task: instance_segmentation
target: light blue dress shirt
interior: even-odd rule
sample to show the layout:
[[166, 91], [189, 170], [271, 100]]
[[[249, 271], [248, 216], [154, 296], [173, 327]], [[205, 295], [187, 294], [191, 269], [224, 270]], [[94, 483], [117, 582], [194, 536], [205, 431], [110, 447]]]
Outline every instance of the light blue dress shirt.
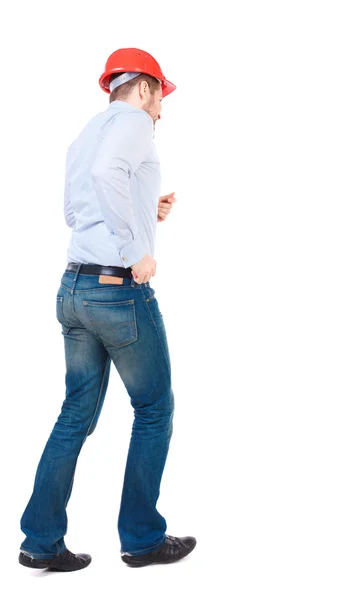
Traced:
[[128, 267], [142, 259], [145, 254], [154, 255], [155, 238], [159, 197], [161, 184], [160, 163], [154, 142], [154, 121], [146, 111], [135, 108], [125, 101], [113, 101], [106, 110], [93, 117], [68, 149], [66, 159], [64, 206], [64, 214], [67, 225], [72, 228], [71, 238], [67, 252], [67, 261], [81, 263]]

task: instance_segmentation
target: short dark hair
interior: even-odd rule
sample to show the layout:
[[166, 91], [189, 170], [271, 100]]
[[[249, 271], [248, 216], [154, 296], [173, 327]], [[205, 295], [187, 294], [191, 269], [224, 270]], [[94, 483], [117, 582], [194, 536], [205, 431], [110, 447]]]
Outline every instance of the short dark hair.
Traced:
[[[140, 75], [131, 80], [124, 83], [111, 92], [109, 99], [110, 103], [115, 100], [125, 100], [130, 94], [133, 88], [141, 81], [145, 81], [149, 84], [151, 94], [153, 95], [155, 91], [159, 89], [161, 85], [159, 81], [155, 78], [149, 75], [141, 73]], [[115, 79], [123, 73], [115, 73], [110, 76], [109, 82]]]

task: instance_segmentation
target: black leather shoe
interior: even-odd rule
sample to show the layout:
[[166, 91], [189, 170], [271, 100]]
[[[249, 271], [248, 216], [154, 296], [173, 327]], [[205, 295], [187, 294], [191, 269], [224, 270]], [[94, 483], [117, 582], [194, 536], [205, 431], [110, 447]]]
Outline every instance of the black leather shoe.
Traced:
[[34, 568], [43, 569], [47, 568], [52, 570], [63, 571], [72, 571], [82, 569], [88, 566], [92, 560], [90, 555], [86, 554], [74, 554], [66, 548], [64, 552], [58, 555], [53, 558], [43, 559], [34, 558], [27, 554], [21, 551], [19, 555], [19, 563], [27, 567]]
[[185, 557], [193, 550], [196, 545], [196, 539], [193, 537], [175, 537], [166, 535], [166, 540], [164, 544], [155, 550], [146, 554], [140, 555], [132, 555], [128, 553], [122, 553], [121, 558], [126, 564], [132, 567], [140, 567], [152, 564], [159, 563], [165, 564], [177, 561]]

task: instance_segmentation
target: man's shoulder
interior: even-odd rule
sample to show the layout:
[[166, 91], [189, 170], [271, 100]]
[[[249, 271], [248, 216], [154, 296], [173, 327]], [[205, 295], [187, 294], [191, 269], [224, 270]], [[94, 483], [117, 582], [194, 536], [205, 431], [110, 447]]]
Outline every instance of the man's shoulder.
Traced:
[[106, 110], [105, 113], [109, 119], [111, 117], [115, 119], [128, 119], [128, 118], [144, 120], [148, 122], [153, 123], [151, 116], [145, 111], [137, 108], [130, 104], [126, 102], [118, 101], [113, 101]]

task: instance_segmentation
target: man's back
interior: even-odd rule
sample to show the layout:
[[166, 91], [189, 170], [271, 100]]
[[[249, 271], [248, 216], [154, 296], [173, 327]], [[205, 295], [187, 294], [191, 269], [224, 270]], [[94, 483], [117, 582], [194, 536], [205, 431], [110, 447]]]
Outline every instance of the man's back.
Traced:
[[128, 267], [142, 258], [147, 253], [153, 257], [157, 219], [157, 210], [161, 181], [159, 160], [153, 139], [154, 125], [152, 118], [143, 110], [138, 109], [123, 101], [113, 101], [108, 108], [92, 118], [68, 149], [66, 163], [65, 192], [64, 212], [67, 225], [72, 228], [72, 234], [67, 253], [67, 262], [87, 263]]

